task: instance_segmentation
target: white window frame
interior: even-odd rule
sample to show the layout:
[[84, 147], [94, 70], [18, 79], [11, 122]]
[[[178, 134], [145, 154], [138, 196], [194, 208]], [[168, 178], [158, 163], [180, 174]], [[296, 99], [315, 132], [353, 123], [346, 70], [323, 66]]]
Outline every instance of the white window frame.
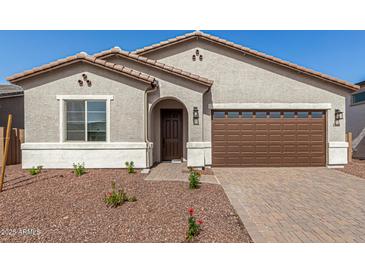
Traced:
[[[65, 107], [65, 101], [72, 100], [85, 100], [83, 101], [92, 100], [102, 100], [106, 101], [106, 141], [77, 141], [75, 142], [90, 143], [110, 143], [110, 109], [111, 101], [115, 99], [113, 95], [57, 95], [56, 98], [59, 102], [59, 143], [71, 142], [66, 140], [65, 135], [66, 130]], [[87, 130], [85, 133], [85, 140], [87, 140]], [[85, 112], [87, 112], [87, 103], [86, 105]], [[85, 114], [85, 119], [87, 119], [86, 116]], [[71, 141], [74, 142], [76, 141]]]

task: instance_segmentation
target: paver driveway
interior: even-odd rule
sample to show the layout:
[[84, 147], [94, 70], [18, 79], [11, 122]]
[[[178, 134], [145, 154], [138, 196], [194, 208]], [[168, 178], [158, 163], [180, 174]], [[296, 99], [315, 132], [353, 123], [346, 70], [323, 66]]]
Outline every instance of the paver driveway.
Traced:
[[325, 168], [214, 168], [215, 175], [224, 188], [230, 200], [251, 236], [254, 242], [365, 242], [365, 180], [339, 171]]

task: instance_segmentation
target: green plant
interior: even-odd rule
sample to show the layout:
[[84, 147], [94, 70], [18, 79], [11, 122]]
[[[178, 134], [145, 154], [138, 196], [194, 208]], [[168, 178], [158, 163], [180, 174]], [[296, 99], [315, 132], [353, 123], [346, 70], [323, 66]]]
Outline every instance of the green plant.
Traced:
[[83, 162], [81, 165], [80, 163], [74, 164], [76, 163], [73, 164], [74, 174], [79, 177], [80, 176], [81, 176], [86, 173], [86, 170]]
[[129, 202], [133, 202], [137, 201], [136, 197], [134, 196], [129, 197], [123, 188], [116, 190], [115, 183], [116, 182], [112, 182], [111, 187], [112, 185], [112, 191], [105, 194], [104, 201], [108, 207], [117, 207], [127, 201]]
[[127, 168], [129, 174], [135, 173], [135, 168], [134, 163], [133, 161], [129, 162], [127, 161], [126, 160], [125, 165]]
[[201, 177], [200, 173], [191, 169], [190, 171], [189, 178], [189, 188], [192, 189], [196, 189], [200, 187], [200, 175]]
[[193, 208], [189, 208], [188, 210], [189, 214], [188, 223], [187, 240], [190, 241], [199, 234], [201, 229], [201, 224], [204, 222], [201, 220], [196, 220], [196, 218], [194, 216], [194, 210]]
[[40, 173], [41, 172], [43, 167], [41, 166], [34, 167], [34, 165], [30, 170], [29, 168], [29, 173], [32, 175], [36, 175]]

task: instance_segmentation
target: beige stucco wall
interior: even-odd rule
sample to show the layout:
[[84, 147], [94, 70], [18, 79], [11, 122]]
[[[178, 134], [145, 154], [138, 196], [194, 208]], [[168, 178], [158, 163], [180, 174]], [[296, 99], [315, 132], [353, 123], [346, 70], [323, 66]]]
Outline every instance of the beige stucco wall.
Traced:
[[[347, 131], [352, 132], [353, 138], [353, 156], [360, 158], [365, 158], [365, 104], [351, 105], [351, 94], [346, 98], [347, 126]], [[359, 91], [364, 91], [365, 88], [363, 88]]]
[[[204, 138], [203, 125], [204, 121], [202, 120], [203, 98], [204, 94], [209, 88], [200, 84], [169, 74], [160, 70], [119, 57], [106, 58], [108, 61], [126, 66], [127, 67], [146, 73], [155, 77], [159, 84], [158, 89], [148, 95], [149, 115], [150, 119], [156, 119], [152, 116], [151, 112], [155, 104], [163, 99], [169, 99], [171, 98], [184, 103], [188, 117], [193, 117], [193, 108], [198, 107], [200, 111], [199, 125], [193, 125], [193, 121], [192, 118], [188, 119], [188, 136], [187, 140], [190, 142], [201, 142]], [[156, 127], [150, 128], [149, 132], [158, 131], [161, 129]], [[157, 143], [156, 146], [159, 147], [159, 143]]]
[[6, 127], [8, 118], [8, 114], [12, 114], [13, 116], [12, 127], [15, 128], [24, 128], [24, 100], [23, 95], [18, 95], [20, 96], [4, 97], [0, 97], [0, 127]]
[[[78, 63], [70, 66], [17, 83], [24, 88], [25, 118], [25, 138], [27, 143], [38, 142], [59, 142], [60, 139], [59, 126], [60, 117], [59, 112], [59, 102], [56, 98], [56, 95], [113, 95], [115, 99], [111, 101], [110, 110], [111, 115], [110, 126], [110, 138], [111, 142], [144, 142], [144, 93], [149, 85], [133, 79], [87, 64]], [[92, 84], [91, 88], [84, 84], [81, 88], [78, 83], [82, 73], [86, 73]]]
[[[334, 110], [337, 108], [344, 112], [345, 108], [345, 97], [348, 93], [345, 89], [305, 76], [304, 75], [257, 59], [219, 46], [214, 46], [210, 43], [199, 40], [177, 46], [173, 46], [165, 49], [147, 54], [146, 57], [159, 60], [164, 63], [175, 66], [208, 78], [214, 81], [211, 91], [205, 94], [204, 103], [204, 141], [210, 141], [210, 130], [211, 124], [210, 111], [207, 104], [214, 103], [331, 103], [333, 108], [328, 111], [328, 141], [345, 141], [345, 120], [341, 121], [339, 128], [334, 126]], [[197, 48], [203, 56], [203, 61], [192, 61], [192, 56]]]

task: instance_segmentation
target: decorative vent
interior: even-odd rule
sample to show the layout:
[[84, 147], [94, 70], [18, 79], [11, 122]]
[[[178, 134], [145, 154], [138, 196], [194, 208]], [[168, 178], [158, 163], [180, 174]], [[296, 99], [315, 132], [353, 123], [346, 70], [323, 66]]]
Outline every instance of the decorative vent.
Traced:
[[195, 61], [196, 61], [198, 56], [199, 60], [199, 61], [203, 61], [203, 56], [200, 52], [199, 49], [196, 49], [195, 52], [196, 53], [192, 55], [192, 60]]
[[82, 75], [82, 79], [80, 79], [79, 78], [78, 83], [81, 88], [84, 84], [84, 82], [86, 82], [88, 87], [91, 87], [92, 85], [91, 81], [90, 81], [85, 73], [83, 74]]

